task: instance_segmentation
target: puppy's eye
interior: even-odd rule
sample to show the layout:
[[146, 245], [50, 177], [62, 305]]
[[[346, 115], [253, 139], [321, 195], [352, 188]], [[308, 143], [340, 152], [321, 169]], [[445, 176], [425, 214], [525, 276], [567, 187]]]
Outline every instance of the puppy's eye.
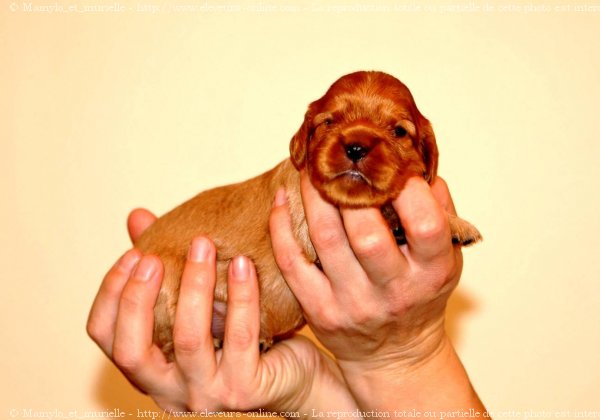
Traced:
[[405, 137], [407, 134], [407, 130], [400, 126], [398, 126], [394, 128], [394, 135], [399, 138]]
[[333, 124], [333, 119], [329, 118], [325, 119], [324, 122], [325, 126], [329, 126]]

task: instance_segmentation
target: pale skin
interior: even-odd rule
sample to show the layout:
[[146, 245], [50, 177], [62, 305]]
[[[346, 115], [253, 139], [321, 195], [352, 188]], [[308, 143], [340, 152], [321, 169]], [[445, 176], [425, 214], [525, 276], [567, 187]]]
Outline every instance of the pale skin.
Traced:
[[[259, 354], [259, 295], [256, 274], [252, 263], [245, 257], [236, 257], [230, 265], [228, 280], [229, 296], [223, 350], [215, 351], [210, 330], [211, 316], [216, 270], [214, 245], [207, 237], [194, 238], [183, 274], [174, 330], [175, 362], [168, 362], [158, 347], [152, 341], [153, 311], [162, 279], [163, 266], [156, 256], [143, 256], [136, 249], [128, 250], [106, 275], [92, 307], [87, 325], [88, 333], [104, 352], [136, 387], [151, 397], [162, 409], [176, 411], [246, 411], [262, 408], [279, 412], [292, 411], [310, 415], [312, 409], [331, 409], [336, 406], [348, 411], [357, 407], [335, 362], [321, 351], [308, 339], [298, 336], [277, 344], [266, 354]], [[131, 213], [127, 223], [133, 241], [156, 219], [151, 213], [141, 209]]]
[[[88, 323], [88, 333], [134, 385], [151, 396], [160, 407], [177, 411], [269, 409], [275, 411], [295, 411], [308, 414], [327, 410], [347, 411], [375, 409], [392, 413], [403, 410], [444, 411], [472, 408], [481, 412], [485, 410], [444, 330], [444, 316], [447, 299], [458, 282], [462, 267], [461, 248], [452, 246], [446, 212], [456, 213], [446, 183], [438, 177], [431, 186], [417, 178], [411, 179], [393, 204], [405, 227], [408, 244], [398, 248], [380, 213], [374, 209], [339, 210], [324, 201], [303, 174], [302, 195], [312, 241], [321, 261], [323, 272], [307, 261], [292, 236], [289, 212], [283, 189], [276, 196], [270, 222], [273, 247], [277, 262], [290, 287], [302, 305], [306, 319], [320, 341], [337, 358], [333, 361], [307, 339], [297, 336], [280, 342], [264, 355], [258, 353], [258, 290], [255, 271], [250, 261], [242, 256], [233, 260], [228, 274], [229, 301], [223, 350], [213, 350], [210, 328], [215, 271], [215, 248], [208, 238], [197, 238], [193, 241], [183, 277], [175, 324], [175, 362], [168, 363], [152, 341], [153, 308], [162, 278], [162, 265], [156, 257], [143, 256], [135, 249], [128, 251], [106, 275], [92, 308]], [[129, 216], [128, 229], [134, 241], [156, 218], [146, 210], [136, 210]]]
[[439, 177], [430, 187], [422, 178], [411, 178], [397, 199], [392, 203], [404, 226], [408, 244], [398, 247], [380, 212], [372, 208], [339, 210], [322, 199], [307, 178], [302, 176], [302, 195], [311, 238], [321, 262], [323, 272], [304, 258], [291, 233], [289, 214], [284, 194], [278, 193], [271, 219], [271, 229], [276, 260], [291, 289], [301, 303], [307, 320], [318, 339], [334, 355], [348, 386], [361, 409], [376, 409], [393, 413], [400, 410], [447, 411], [472, 408], [481, 413], [485, 411], [444, 329], [444, 319], [447, 300], [457, 284], [462, 270], [462, 255], [460, 247], [452, 245], [446, 212], [456, 214], [447, 186]]

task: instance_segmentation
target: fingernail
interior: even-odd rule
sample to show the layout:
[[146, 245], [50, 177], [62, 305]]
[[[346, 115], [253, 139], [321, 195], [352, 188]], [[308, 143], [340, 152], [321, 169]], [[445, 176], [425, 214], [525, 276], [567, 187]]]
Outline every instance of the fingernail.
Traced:
[[146, 281], [150, 280], [156, 269], [153, 258], [143, 257], [137, 267], [133, 276], [139, 280]]
[[232, 262], [232, 273], [236, 280], [245, 281], [249, 277], [250, 271], [249, 261], [247, 257], [239, 256], [234, 258]]
[[210, 244], [208, 239], [203, 237], [196, 237], [192, 242], [189, 252], [188, 257], [191, 261], [198, 262], [202, 262], [207, 261], [210, 250]]
[[278, 189], [276, 193], [273, 207], [278, 207], [286, 204], [287, 198], [285, 189], [286, 188], [282, 187]]
[[140, 253], [136, 249], [132, 249], [128, 251], [119, 259], [118, 264], [124, 271], [129, 272], [133, 269], [140, 259], [141, 257]]

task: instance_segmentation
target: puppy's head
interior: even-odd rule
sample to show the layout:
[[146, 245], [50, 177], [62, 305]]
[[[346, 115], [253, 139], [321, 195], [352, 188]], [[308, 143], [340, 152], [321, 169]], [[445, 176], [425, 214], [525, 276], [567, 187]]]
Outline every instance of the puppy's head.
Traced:
[[327, 200], [338, 206], [352, 207], [381, 206], [398, 195], [409, 177], [417, 175], [422, 176], [429, 182], [436, 176], [438, 152], [433, 131], [429, 122], [419, 111], [408, 88], [396, 78], [382, 72], [357, 72], [342, 77], [334, 83], [323, 97], [310, 104], [302, 125], [290, 142], [291, 161], [298, 170], [306, 169], [313, 184]]

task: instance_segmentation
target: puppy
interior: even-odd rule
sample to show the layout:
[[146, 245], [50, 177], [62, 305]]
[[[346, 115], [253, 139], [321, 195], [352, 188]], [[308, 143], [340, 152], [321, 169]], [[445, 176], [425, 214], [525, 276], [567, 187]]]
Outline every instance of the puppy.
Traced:
[[[160, 257], [165, 267], [164, 279], [155, 310], [154, 339], [169, 359], [173, 358], [172, 330], [181, 277], [189, 245], [195, 236], [204, 235], [213, 239], [217, 249], [217, 277], [214, 301], [212, 331], [217, 346], [223, 338], [227, 295], [226, 284], [227, 268], [231, 259], [238, 255], [248, 256], [255, 263], [260, 283], [261, 343], [268, 348], [274, 338], [285, 336], [305, 324], [299, 304], [287, 286], [274, 260], [268, 226], [269, 214], [276, 191], [283, 186], [287, 193], [295, 235], [309, 260], [320, 264], [309, 237], [300, 195], [299, 171], [305, 168], [313, 185], [328, 202], [341, 207], [380, 207], [399, 244], [405, 243], [402, 226], [389, 202], [399, 194], [409, 177], [421, 176], [430, 183], [435, 177], [438, 164], [438, 151], [433, 130], [428, 120], [419, 112], [408, 88], [396, 78], [382, 72], [357, 72], [342, 77], [333, 84], [322, 98], [310, 104], [301, 126], [290, 142], [290, 157], [266, 173], [247, 181], [203, 192], [160, 218], [140, 237], [135, 246], [146, 254], [154, 254]], [[449, 215], [453, 243], [469, 245], [482, 239], [477, 229], [464, 220]]]

